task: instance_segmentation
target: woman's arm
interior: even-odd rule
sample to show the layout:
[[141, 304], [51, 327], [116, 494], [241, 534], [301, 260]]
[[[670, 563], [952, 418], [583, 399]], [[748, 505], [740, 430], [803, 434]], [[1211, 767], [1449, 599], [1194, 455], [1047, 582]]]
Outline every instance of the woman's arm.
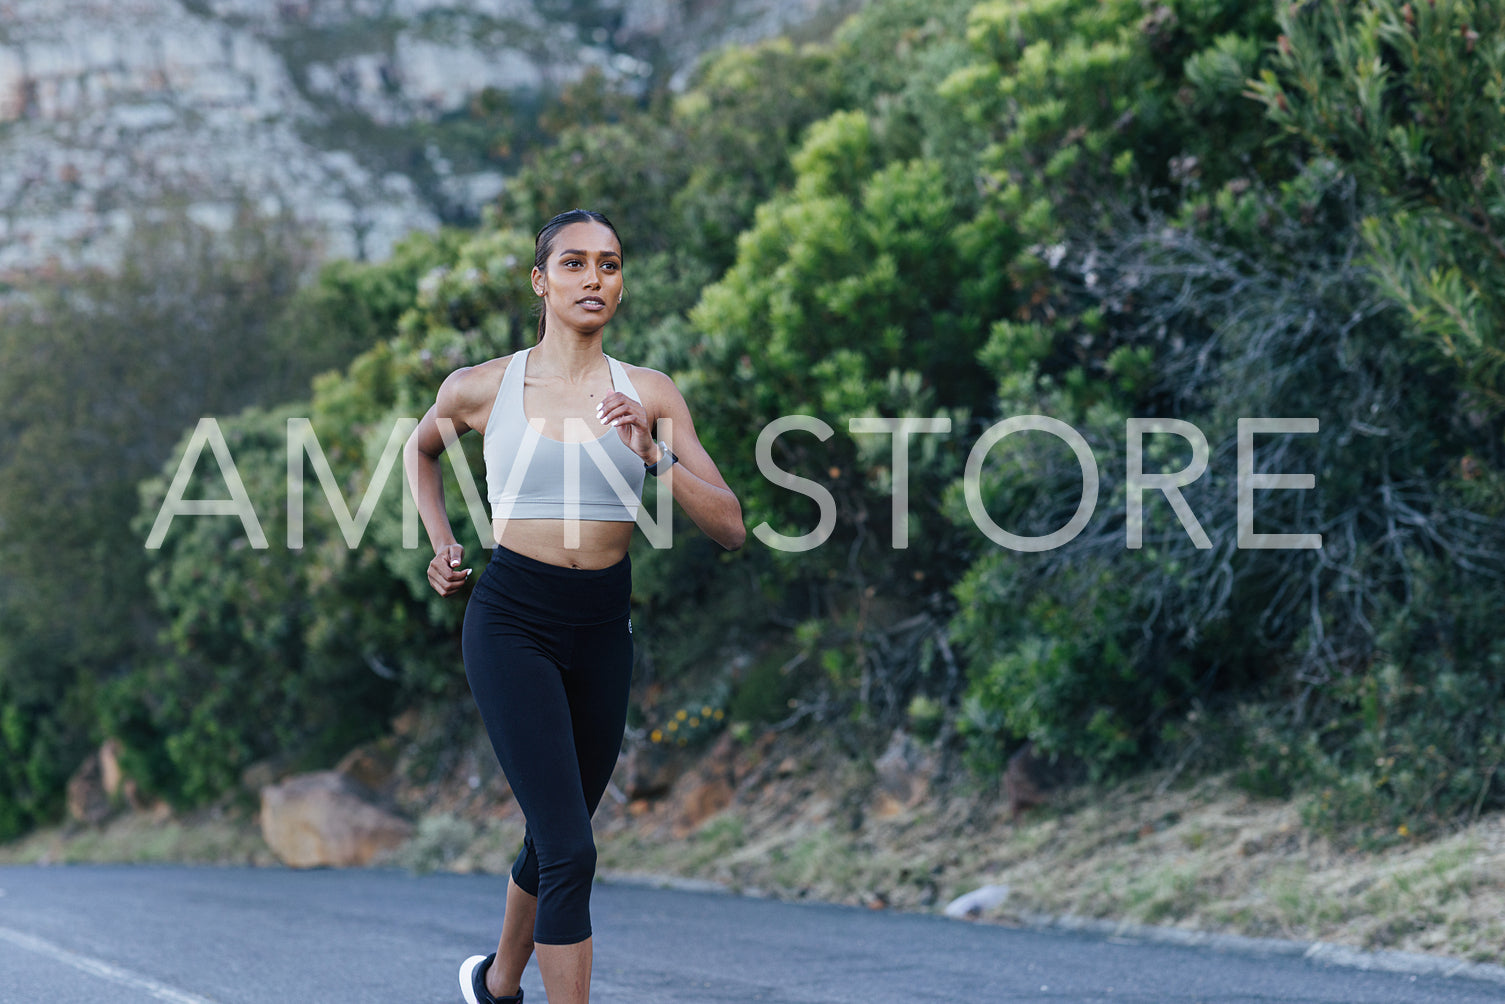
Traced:
[[[660, 474], [659, 481], [703, 532], [729, 550], [736, 550], [744, 544], [746, 535], [740, 504], [697, 437], [687, 403], [670, 377], [655, 370], [634, 366], [632, 378], [646, 404], [651, 404], [658, 432], [679, 461]], [[635, 427], [623, 434], [629, 445], [648, 463], [655, 462], [661, 454], [649, 428], [647, 407], [632, 408], [633, 402], [624, 395], [609, 395], [604, 411], [607, 422], [617, 417]]]
[[440, 459], [450, 440], [471, 430], [475, 403], [476, 368], [464, 368], [451, 373], [440, 387], [435, 403], [419, 421], [404, 447], [404, 470], [419, 514], [435, 552], [427, 571], [429, 583], [442, 596], [452, 595], [463, 586], [472, 569], [462, 567], [463, 547], [456, 542], [445, 505]]

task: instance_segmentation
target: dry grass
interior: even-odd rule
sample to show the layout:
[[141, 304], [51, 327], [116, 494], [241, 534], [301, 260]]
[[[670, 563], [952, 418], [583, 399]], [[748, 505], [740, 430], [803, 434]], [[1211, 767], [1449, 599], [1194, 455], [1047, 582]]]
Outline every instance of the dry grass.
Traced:
[[1184, 926], [1250, 935], [1333, 941], [1368, 949], [1386, 948], [1441, 953], [1476, 961], [1501, 962], [1505, 936], [1505, 818], [1494, 816], [1449, 837], [1372, 852], [1345, 851], [1303, 829], [1294, 806], [1251, 799], [1214, 778], [1183, 791], [1156, 793], [1147, 783], [1093, 796], [1090, 804], [1069, 805], [1050, 816], [1026, 822], [1011, 835], [1038, 848], [1034, 853], [1017, 853], [1008, 839], [989, 852], [990, 872], [1015, 890], [1014, 908]]
[[175, 863], [268, 866], [277, 862], [253, 821], [240, 814], [204, 813], [175, 818], [145, 813], [123, 815], [100, 827], [68, 826], [41, 829], [17, 841], [0, 846], [0, 864], [147, 863]]
[[[1430, 952], [1478, 962], [1505, 963], [1505, 815], [1490, 816], [1455, 834], [1366, 853], [1345, 848], [1304, 828], [1296, 805], [1252, 798], [1217, 776], [1169, 787], [1155, 775], [1109, 789], [1077, 789], [1013, 822], [999, 796], [952, 791], [901, 809], [877, 795], [871, 765], [853, 764], [815, 746], [792, 746], [738, 753], [733, 805], [679, 837], [688, 792], [678, 788], [661, 802], [624, 806], [608, 797], [597, 817], [597, 836], [602, 870], [702, 879], [765, 894], [922, 911], [940, 910], [950, 899], [986, 884], [1006, 884], [1012, 894], [989, 919], [1016, 924], [1044, 915], [1095, 918], [1254, 936], [1327, 941], [1362, 948]], [[72, 827], [43, 830], [0, 849], [0, 863], [126, 862], [275, 863], [250, 813], [218, 812], [179, 818], [124, 816], [101, 828]], [[522, 816], [490, 786], [459, 783], [432, 789], [415, 839], [384, 862], [418, 871], [505, 872], [522, 834]]]
[[672, 874], [785, 896], [918, 910], [939, 910], [952, 898], [988, 883], [1010, 886], [1010, 898], [990, 919], [1013, 924], [1043, 915], [1098, 918], [1252, 936], [1327, 941], [1362, 948], [1430, 952], [1478, 962], [1505, 962], [1505, 816], [1495, 815], [1444, 838], [1367, 852], [1344, 849], [1304, 828], [1295, 805], [1252, 798], [1218, 777], [1160, 791], [1154, 776], [1111, 789], [1080, 789], [1012, 823], [998, 798], [952, 795], [883, 818], [863, 810], [863, 790], [821, 787], [793, 800], [781, 784], [740, 788], [736, 803], [683, 840], [672, 840], [673, 799], [637, 818], [608, 812], [597, 834], [603, 867], [622, 871]]

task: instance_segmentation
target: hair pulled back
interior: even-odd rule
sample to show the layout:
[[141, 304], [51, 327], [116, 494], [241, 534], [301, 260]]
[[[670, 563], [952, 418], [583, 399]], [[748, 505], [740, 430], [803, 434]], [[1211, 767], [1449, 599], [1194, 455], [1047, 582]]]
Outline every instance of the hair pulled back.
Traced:
[[[617, 240], [620, 248], [622, 242], [617, 230], [608, 218], [600, 212], [578, 208], [559, 213], [545, 223], [536, 236], [534, 267], [546, 274], [548, 260], [552, 253], [555, 240], [560, 230], [577, 223], [596, 223], [606, 227]], [[541, 302], [537, 336], [540, 342], [545, 335], [546, 314]]]

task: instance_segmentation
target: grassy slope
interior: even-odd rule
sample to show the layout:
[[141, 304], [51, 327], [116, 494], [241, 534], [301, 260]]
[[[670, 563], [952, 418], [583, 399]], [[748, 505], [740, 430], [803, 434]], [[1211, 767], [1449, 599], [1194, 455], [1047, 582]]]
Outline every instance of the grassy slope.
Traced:
[[1011, 821], [1003, 798], [974, 792], [932, 796], [913, 809], [898, 811], [875, 800], [865, 771], [804, 760], [793, 775], [776, 784], [743, 784], [732, 807], [680, 841], [673, 840], [675, 807], [668, 803], [634, 820], [629, 812], [613, 813], [601, 828], [604, 867], [706, 878], [772, 893], [908, 909], [939, 910], [952, 898], [985, 884], [1007, 884], [1011, 896], [990, 918], [1008, 924], [1038, 919], [1041, 914], [1100, 918], [1256, 936], [1329, 941], [1364, 948], [1431, 952], [1479, 962], [1505, 963], [1505, 815], [1492, 815], [1448, 836], [1368, 852], [1345, 848], [1304, 828], [1297, 805], [1249, 797], [1218, 776], [1167, 784], [1164, 776], [1149, 775], [1110, 789], [1084, 787], [1063, 794], [1054, 805]]
[[[1001, 796], [954, 785], [905, 808], [882, 795], [871, 766], [845, 760], [819, 740], [783, 737], [692, 766], [665, 800], [627, 804], [608, 797], [596, 820], [603, 870], [707, 879], [745, 890], [907, 910], [938, 911], [952, 898], [985, 884], [1006, 884], [1012, 894], [988, 919], [1004, 923], [1034, 922], [1044, 915], [1098, 918], [1257, 936], [1336, 942], [1362, 948], [1430, 952], [1478, 962], [1505, 963], [1505, 816], [1496, 814], [1448, 836], [1369, 852], [1346, 849], [1303, 828], [1296, 805], [1252, 798], [1218, 776], [1176, 781], [1152, 774], [1109, 789], [1078, 788], [1012, 822]], [[400, 784], [398, 801], [421, 820], [418, 836], [389, 863], [420, 870], [500, 871], [509, 866], [522, 822], [478, 736], [432, 784]], [[124, 816], [101, 829], [74, 826], [39, 832], [0, 850], [0, 863], [84, 861], [273, 862], [248, 810], [224, 809], [176, 819]], [[717, 773], [733, 780], [731, 806], [690, 828], [691, 807]]]

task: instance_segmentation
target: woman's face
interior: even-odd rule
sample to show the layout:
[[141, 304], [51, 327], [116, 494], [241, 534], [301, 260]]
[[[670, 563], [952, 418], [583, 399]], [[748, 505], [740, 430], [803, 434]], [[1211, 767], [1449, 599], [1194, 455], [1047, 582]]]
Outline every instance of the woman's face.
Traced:
[[561, 229], [555, 236], [544, 271], [533, 269], [533, 287], [544, 299], [545, 312], [571, 328], [596, 331], [612, 318], [620, 301], [623, 289], [621, 248], [610, 228], [594, 222], [579, 222]]

